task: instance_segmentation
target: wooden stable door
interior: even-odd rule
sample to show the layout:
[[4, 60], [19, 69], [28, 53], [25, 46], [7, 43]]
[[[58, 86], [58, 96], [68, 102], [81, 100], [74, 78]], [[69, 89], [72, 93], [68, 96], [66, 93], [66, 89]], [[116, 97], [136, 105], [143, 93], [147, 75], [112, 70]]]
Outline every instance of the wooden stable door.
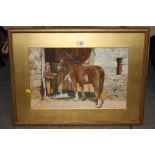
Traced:
[[[58, 72], [56, 67], [59, 61], [59, 58], [62, 54], [63, 56], [65, 52], [73, 56], [73, 58], [83, 65], [85, 66], [89, 66], [91, 63], [90, 58], [91, 52], [91, 48], [46, 48], [45, 51], [45, 62], [50, 62], [50, 63], [52, 66], [52, 71], [54, 72]], [[73, 91], [72, 84], [69, 80], [63, 81], [65, 77], [68, 73], [69, 72], [68, 69], [63, 69], [63, 71], [59, 72], [58, 75], [57, 79], [54, 83], [54, 90], [62, 89], [64, 90]], [[85, 90], [90, 91], [90, 89], [89, 85], [86, 85], [85, 88]], [[63, 88], [58, 88], [61, 87]]]

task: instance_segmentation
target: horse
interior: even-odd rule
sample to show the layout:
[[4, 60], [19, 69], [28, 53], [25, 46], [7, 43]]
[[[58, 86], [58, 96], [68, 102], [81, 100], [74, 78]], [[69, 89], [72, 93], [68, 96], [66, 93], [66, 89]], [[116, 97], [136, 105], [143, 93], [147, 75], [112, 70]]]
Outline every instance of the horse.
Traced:
[[65, 54], [60, 56], [58, 66], [57, 64], [57, 69], [60, 70], [66, 67], [69, 69], [69, 72], [67, 76], [65, 77], [69, 77], [72, 83], [73, 88], [74, 92], [74, 101], [75, 101], [79, 100], [78, 89], [78, 83], [80, 88], [81, 94], [81, 99], [82, 101], [86, 99], [84, 91], [84, 85], [87, 84], [92, 84], [92, 85], [94, 89], [95, 94], [97, 98], [96, 108], [98, 108], [102, 107], [103, 101], [101, 97], [103, 89], [104, 79], [105, 76], [104, 71], [102, 67], [93, 65], [86, 67], [85, 67], [78, 61], [73, 58], [73, 56], [65, 52]]

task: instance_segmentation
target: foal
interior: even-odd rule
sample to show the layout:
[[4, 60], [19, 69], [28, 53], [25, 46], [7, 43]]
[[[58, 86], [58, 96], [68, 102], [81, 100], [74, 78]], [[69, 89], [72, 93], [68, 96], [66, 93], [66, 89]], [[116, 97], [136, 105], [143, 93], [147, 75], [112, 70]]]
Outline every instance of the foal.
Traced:
[[69, 71], [68, 75], [71, 80], [73, 87], [75, 95], [74, 101], [79, 100], [78, 91], [77, 83], [78, 84], [79, 82], [80, 89], [82, 96], [81, 95], [81, 100], [85, 100], [86, 99], [84, 91], [84, 84], [89, 84], [91, 83], [94, 89], [94, 91], [97, 97], [97, 103], [96, 107], [99, 108], [101, 107], [103, 102], [101, 97], [103, 89], [104, 79], [104, 70], [99, 66], [91, 66], [87, 67], [81, 66], [83, 65], [79, 63], [75, 60], [74, 60], [72, 56], [66, 53], [64, 55], [60, 57], [59, 63], [57, 67], [59, 71], [61, 68], [68, 67]]

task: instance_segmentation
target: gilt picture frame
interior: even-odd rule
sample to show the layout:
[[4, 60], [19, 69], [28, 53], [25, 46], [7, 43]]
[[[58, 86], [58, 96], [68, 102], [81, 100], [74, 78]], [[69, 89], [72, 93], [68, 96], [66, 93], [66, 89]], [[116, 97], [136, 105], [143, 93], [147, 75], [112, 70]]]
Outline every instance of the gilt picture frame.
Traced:
[[148, 60], [148, 29], [143, 28], [135, 29], [113, 29], [115, 28], [107, 29], [100, 27], [52, 27], [54, 28], [30, 29], [17, 29], [19, 28], [9, 29], [9, 42], [11, 83], [13, 114], [13, 120], [15, 125], [121, 125], [142, 124], [144, 115], [144, 101]]

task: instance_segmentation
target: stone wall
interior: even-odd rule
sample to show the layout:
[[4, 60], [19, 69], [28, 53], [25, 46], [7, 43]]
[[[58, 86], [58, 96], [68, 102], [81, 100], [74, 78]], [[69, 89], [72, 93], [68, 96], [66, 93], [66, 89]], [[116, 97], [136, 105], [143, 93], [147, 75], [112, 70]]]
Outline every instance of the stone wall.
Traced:
[[43, 49], [39, 48], [33, 48], [29, 49], [29, 60], [30, 76], [30, 87], [32, 91], [38, 90], [40, 91], [42, 83], [42, 58]]

